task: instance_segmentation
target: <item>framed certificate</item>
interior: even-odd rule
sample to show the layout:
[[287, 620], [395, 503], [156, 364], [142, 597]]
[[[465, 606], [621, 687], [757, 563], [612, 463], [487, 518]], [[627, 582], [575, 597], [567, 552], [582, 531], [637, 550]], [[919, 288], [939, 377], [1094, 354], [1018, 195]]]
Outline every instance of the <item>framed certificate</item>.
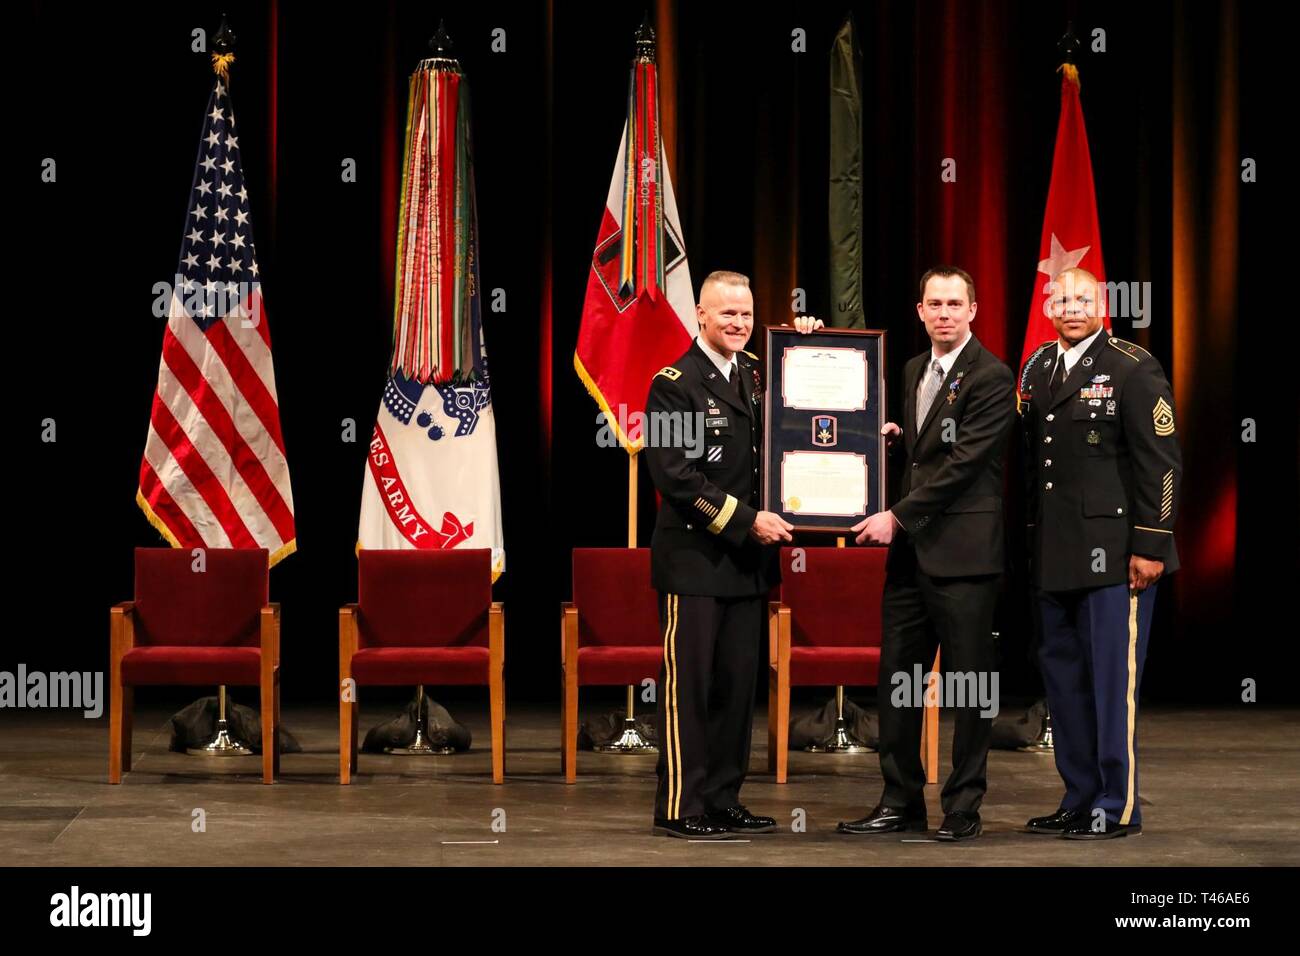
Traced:
[[879, 330], [822, 329], [803, 336], [790, 325], [766, 328], [765, 465], [762, 508], [779, 514], [800, 531], [846, 532], [861, 519], [884, 508], [886, 442], [879, 432], [886, 419], [884, 372], [885, 331]]

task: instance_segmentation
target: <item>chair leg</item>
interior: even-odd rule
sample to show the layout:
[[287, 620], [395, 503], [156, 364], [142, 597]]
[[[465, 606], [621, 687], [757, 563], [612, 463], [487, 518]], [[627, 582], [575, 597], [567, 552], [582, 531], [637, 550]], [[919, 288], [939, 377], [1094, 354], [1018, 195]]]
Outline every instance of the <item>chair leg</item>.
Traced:
[[279, 731], [281, 724], [281, 699], [280, 676], [278, 668], [275, 674], [273, 711], [276, 732], [273, 736], [274, 749], [273, 770], [274, 774], [278, 776], [280, 772], [281, 750]]
[[776, 724], [777, 704], [777, 674], [775, 668], [769, 668], [768, 675], [769, 681], [767, 735], [767, 770], [772, 773], [776, 772], [777, 762]]
[[778, 678], [777, 695], [777, 712], [776, 735], [777, 752], [776, 783], [785, 785], [788, 775], [788, 743], [790, 704], [790, 687], [788, 679], [782, 680]]
[[339, 732], [339, 773], [341, 785], [351, 784], [351, 773], [355, 770], [356, 760], [355, 756], [356, 706], [356, 702], [348, 700], [340, 693]]
[[499, 671], [490, 677], [490, 712], [492, 743], [492, 775], [494, 784], [502, 784], [504, 780], [504, 696], [503, 675]]
[[123, 771], [127, 772], [131, 770], [132, 760], [133, 721], [134, 713], [134, 687], [123, 687], [122, 697], [123, 703], [121, 751], [121, 764]]
[[923, 719], [922, 751], [921, 758], [926, 777], [927, 784], [938, 784], [938, 746], [939, 708], [930, 703], [932, 692], [937, 694], [940, 669], [940, 655], [937, 651], [931, 674], [927, 682]]
[[263, 784], [274, 784], [275, 740], [277, 735], [274, 700], [275, 696], [274, 678], [264, 674], [260, 684], [260, 693], [262, 733], [262, 750]]
[[130, 710], [126, 699], [127, 689], [118, 684], [113, 690], [110, 701], [109, 748], [109, 764], [108, 783], [113, 784], [121, 784], [123, 770], [129, 770], [130, 740], [129, 714]]
[[571, 685], [566, 671], [564, 691], [562, 730], [562, 765], [566, 784], [576, 783], [576, 775], [578, 715], [578, 690], [575, 681]]

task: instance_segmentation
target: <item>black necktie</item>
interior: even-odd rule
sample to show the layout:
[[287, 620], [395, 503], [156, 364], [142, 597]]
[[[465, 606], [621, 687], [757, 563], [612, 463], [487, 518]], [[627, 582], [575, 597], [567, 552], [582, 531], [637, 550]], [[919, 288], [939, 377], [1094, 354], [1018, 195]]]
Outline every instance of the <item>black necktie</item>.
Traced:
[[1056, 366], [1054, 370], [1050, 385], [1050, 393], [1053, 400], [1057, 398], [1059, 391], [1063, 385], [1066, 378], [1066, 372], [1064, 358], [1064, 353], [1059, 353], [1057, 359]]
[[743, 405], [746, 404], [746, 398], [742, 381], [740, 369], [738, 363], [733, 363], [731, 370], [731, 383]]

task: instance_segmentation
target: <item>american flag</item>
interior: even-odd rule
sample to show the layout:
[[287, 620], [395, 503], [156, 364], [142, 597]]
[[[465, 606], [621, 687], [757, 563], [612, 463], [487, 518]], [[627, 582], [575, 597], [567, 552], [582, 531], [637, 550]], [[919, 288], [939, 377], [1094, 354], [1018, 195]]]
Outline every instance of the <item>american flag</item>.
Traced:
[[210, 95], [199, 146], [178, 265], [171, 285], [168, 317], [136, 500], [152, 524], [174, 547], [267, 548], [273, 564], [295, 550], [293, 503], [280, 423], [268, 325], [262, 305], [256, 256], [233, 110], [225, 83], [219, 76]]

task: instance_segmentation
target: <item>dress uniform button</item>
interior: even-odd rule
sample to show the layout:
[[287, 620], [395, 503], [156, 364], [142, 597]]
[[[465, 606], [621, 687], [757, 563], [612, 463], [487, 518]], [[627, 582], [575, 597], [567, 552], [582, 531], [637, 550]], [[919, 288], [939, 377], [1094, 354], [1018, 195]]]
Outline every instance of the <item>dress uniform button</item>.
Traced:
[[914, 468], [914, 469], [918, 467], [918, 463], [917, 462], [913, 462], [912, 464], [912, 468]]
[[1049, 435], [1044, 438], [1044, 442], [1050, 444], [1052, 440], [1052, 436]]
[[1053, 464], [1051, 459], [1047, 459], [1043, 462], [1045, 466], [1049, 467]]
[[1093, 412], [1089, 414], [1091, 419], [1095, 419], [1097, 416], [1097, 412]]
[[1045, 485], [1045, 490], [1052, 490], [1053, 486], [1053, 483], [1049, 481]]
[[715, 428], [714, 433], [715, 437], [720, 435], [720, 430], [716, 429]]
[[1117, 514], [1122, 515], [1123, 513], [1123, 508], [1121, 507], [1122, 508], [1117, 508]]
[[689, 530], [693, 530], [693, 525], [689, 523], [687, 524], [686, 525], [686, 529]]
[[1046, 421], [1050, 422], [1054, 421], [1054, 414], [1048, 414], [1046, 417]]

